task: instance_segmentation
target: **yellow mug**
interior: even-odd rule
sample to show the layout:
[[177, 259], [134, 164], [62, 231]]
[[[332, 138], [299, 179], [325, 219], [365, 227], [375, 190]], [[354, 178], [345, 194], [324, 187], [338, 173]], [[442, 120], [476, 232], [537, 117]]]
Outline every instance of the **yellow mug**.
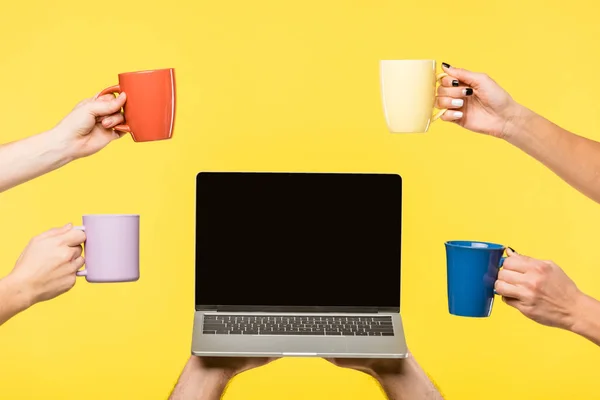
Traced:
[[423, 133], [427, 132], [431, 123], [440, 117], [448, 110], [444, 109], [434, 112], [436, 93], [436, 82], [449, 74], [443, 73], [436, 74], [436, 60], [380, 60], [380, 80], [383, 105], [387, 127], [391, 133]]

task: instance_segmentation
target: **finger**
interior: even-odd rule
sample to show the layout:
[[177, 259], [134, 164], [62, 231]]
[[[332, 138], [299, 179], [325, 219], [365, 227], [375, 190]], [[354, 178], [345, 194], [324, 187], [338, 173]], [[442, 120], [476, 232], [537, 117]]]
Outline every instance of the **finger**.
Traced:
[[470, 96], [473, 94], [473, 89], [469, 87], [449, 87], [439, 86], [437, 90], [437, 96], [441, 97], [462, 98]]
[[86, 239], [86, 235], [84, 231], [79, 229], [71, 229], [61, 235], [61, 239], [62, 243], [71, 246], [79, 246], [84, 243]]
[[80, 245], [81, 246], [76, 246], [72, 247], [73, 254], [72, 256], [72, 260], [74, 260], [82, 255], [83, 249], [84, 248]]
[[499, 280], [495, 282], [494, 288], [496, 293], [504, 297], [509, 297], [517, 299], [521, 299], [523, 294], [524, 289], [515, 285]]
[[103, 118], [102, 121], [102, 126], [105, 128], [109, 129], [114, 127], [124, 122], [124, 118], [123, 114], [119, 112], [119, 113], [114, 114]]
[[463, 116], [463, 112], [459, 111], [448, 110], [439, 118], [445, 121], [456, 121], [462, 118]]
[[510, 270], [518, 272], [523, 273], [527, 272], [535, 264], [531, 258], [529, 257], [513, 253], [513, 254], [506, 258], [503, 263], [503, 269]]
[[60, 227], [53, 228], [39, 235], [38, 234], [38, 238], [45, 238], [54, 236], [62, 234], [70, 230], [72, 226], [72, 224], [70, 223]]
[[85, 259], [81, 256], [80, 256], [69, 262], [69, 269], [74, 273], [80, 269], [85, 263]]
[[517, 308], [518, 303], [519, 305], [519, 300], [514, 298], [506, 297], [502, 297], [502, 301], [512, 307]]
[[516, 285], [524, 283], [525, 279], [525, 275], [523, 273], [514, 271], [513, 270], [501, 269], [499, 272], [498, 276], [498, 280], [500, 280], [513, 285]]
[[446, 63], [442, 63], [442, 67], [445, 72], [454, 77], [460, 81], [470, 86], [476, 87], [480, 84], [482, 74], [470, 71], [465, 69], [452, 67], [452, 66]]
[[457, 98], [445, 97], [437, 97], [436, 100], [436, 107], [439, 109], [448, 109], [459, 108], [463, 106], [464, 104], [464, 100], [460, 98], [456, 99]]
[[87, 106], [89, 110], [93, 115], [98, 116], [105, 116], [117, 113], [125, 103], [126, 99], [125, 93], [120, 93], [118, 97], [111, 99], [103, 100], [97, 99], [89, 103]]
[[111, 101], [115, 99], [115, 95], [112, 93], [108, 93], [110, 94], [105, 94], [96, 98], [91, 99], [88, 101]]
[[461, 86], [459, 80], [452, 76], [445, 76], [447, 77], [443, 77], [440, 81], [440, 85], [442, 86], [451, 87], [456, 87]]

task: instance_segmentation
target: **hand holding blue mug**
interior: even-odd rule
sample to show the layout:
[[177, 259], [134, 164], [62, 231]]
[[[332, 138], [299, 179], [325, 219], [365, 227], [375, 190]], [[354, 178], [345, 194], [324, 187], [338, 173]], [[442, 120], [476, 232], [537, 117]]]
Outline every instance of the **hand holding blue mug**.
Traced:
[[[495, 283], [495, 289], [498, 295], [501, 295], [504, 302], [520, 311], [527, 317], [541, 324], [564, 329], [572, 330], [577, 321], [582, 319], [579, 314], [588, 307], [588, 303], [593, 303], [588, 296], [584, 295], [562, 269], [552, 261], [540, 260], [520, 254], [509, 248], [507, 252], [508, 257]], [[594, 317], [597, 321], [598, 314]]]

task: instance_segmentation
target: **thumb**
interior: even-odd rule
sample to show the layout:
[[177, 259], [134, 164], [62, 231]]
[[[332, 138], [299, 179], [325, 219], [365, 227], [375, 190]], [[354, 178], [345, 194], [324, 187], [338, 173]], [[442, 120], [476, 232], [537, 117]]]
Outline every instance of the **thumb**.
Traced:
[[125, 104], [126, 100], [126, 94], [122, 92], [116, 98], [105, 100], [99, 98], [92, 101], [88, 104], [88, 109], [93, 115], [97, 117], [101, 117], [111, 115], [116, 113], [120, 111], [121, 107]]
[[443, 71], [456, 78], [463, 83], [472, 87], [477, 87], [481, 82], [481, 78], [479, 73], [473, 72], [465, 69], [453, 67], [448, 64], [444, 63], [442, 65]]

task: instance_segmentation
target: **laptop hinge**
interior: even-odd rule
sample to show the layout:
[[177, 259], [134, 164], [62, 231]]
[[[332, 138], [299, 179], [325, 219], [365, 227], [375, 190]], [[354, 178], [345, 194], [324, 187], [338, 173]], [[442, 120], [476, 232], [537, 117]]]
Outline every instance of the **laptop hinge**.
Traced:
[[312, 307], [300, 306], [250, 306], [230, 305], [202, 306], [197, 305], [195, 310], [204, 311], [231, 312], [266, 312], [270, 313], [283, 312], [292, 313], [296, 312], [303, 313], [367, 313], [371, 314], [381, 312], [393, 312], [393, 310], [389, 310], [376, 307], [326, 307], [316, 306]]

